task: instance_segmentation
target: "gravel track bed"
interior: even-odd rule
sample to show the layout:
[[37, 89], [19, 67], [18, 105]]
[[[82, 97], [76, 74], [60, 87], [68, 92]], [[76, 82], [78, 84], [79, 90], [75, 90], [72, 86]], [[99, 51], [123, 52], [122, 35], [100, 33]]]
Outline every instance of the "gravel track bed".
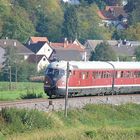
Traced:
[[[67, 108], [70, 109], [77, 108], [81, 108], [85, 106], [87, 104], [108, 104], [117, 105], [129, 103], [131, 102], [132, 103], [140, 104], [140, 94], [133, 94], [129, 95], [119, 95], [101, 96], [92, 96], [84, 97], [68, 98], [68, 103]], [[64, 110], [65, 108], [65, 98], [60, 98], [62, 99], [35, 99], [29, 100], [13, 101], [3, 102], [5, 101], [0, 101], [0, 111], [3, 108], [8, 108], [12, 107], [21, 108], [32, 109], [36, 109], [38, 110], [47, 112], [52, 111]]]

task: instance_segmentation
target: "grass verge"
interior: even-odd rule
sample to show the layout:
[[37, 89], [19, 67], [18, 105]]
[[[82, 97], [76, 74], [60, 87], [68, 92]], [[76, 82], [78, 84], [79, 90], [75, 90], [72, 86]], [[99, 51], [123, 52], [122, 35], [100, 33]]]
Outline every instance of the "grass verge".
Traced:
[[41, 140], [86, 140], [124, 140], [124, 139], [131, 140], [136, 140], [140, 139], [140, 118], [139, 120], [140, 112], [140, 105], [134, 104], [128, 104], [124, 105], [117, 106], [107, 105], [88, 105], [81, 109], [72, 110], [68, 110], [68, 116], [66, 119], [64, 116], [64, 111], [46, 113], [35, 110], [28, 110], [8, 109], [1, 111], [0, 118], [0, 123], [1, 125], [0, 130], [2, 135], [5, 139], [12, 140]]

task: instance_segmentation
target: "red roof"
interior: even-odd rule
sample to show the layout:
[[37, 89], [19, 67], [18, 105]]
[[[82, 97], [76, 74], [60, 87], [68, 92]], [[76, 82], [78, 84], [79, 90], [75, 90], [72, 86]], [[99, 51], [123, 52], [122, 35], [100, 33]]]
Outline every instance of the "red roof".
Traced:
[[30, 37], [30, 40], [33, 42], [31, 43], [44, 42], [49, 42], [47, 37]]
[[50, 46], [54, 48], [61, 48], [71, 50], [69, 49], [73, 50], [77, 50], [81, 52], [84, 52], [84, 49], [80, 47], [81, 46], [76, 44], [70, 43], [66, 42], [68, 43], [50, 43]]

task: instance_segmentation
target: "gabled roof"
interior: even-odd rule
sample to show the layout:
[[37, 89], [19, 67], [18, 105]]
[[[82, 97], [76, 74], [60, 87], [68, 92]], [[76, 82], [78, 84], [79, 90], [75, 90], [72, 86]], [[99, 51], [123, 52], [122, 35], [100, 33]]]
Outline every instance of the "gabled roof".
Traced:
[[37, 53], [44, 45], [45, 44], [47, 43], [45, 42], [36, 42], [38, 43], [30, 44], [31, 45], [26, 45], [26, 47], [32, 51], [32, 52]]
[[77, 50], [68, 49], [57, 47], [59, 48], [55, 48], [53, 53], [52, 54], [50, 58], [50, 61], [55, 60], [53, 59], [59, 60], [72, 61], [72, 60], [77, 61], [81, 61], [82, 59], [82, 57], [79, 51]]
[[[138, 41], [125, 41], [125, 40], [123, 41], [119, 40], [121, 41], [113, 40], [106, 40], [106, 41], [113, 49], [117, 54], [122, 55], [120, 54], [124, 55], [133, 56], [136, 48], [139, 46], [140, 46], [140, 42]], [[102, 42], [104, 41], [102, 40], [87, 40], [85, 44], [85, 48], [89, 54], [90, 52], [95, 50], [96, 46]]]
[[106, 6], [105, 10], [100, 10], [97, 12], [100, 18], [104, 20], [115, 20], [119, 18], [119, 16], [127, 17], [128, 15], [125, 11], [123, 7], [124, 6]]
[[30, 41], [33, 43], [42, 42], [49, 42], [47, 37], [30, 37]]
[[32, 63], [36, 63], [40, 62], [40, 61], [44, 56], [47, 60], [47, 57], [44, 55], [38, 55], [32, 54], [34, 55], [30, 55], [27, 60], [28, 62]]
[[33, 52], [27, 48], [22, 44], [18, 41], [13, 39], [0, 39], [0, 47], [4, 48], [9, 47], [15, 47], [18, 54], [33, 54]]
[[78, 43], [78, 45], [73, 43], [67, 43], [69, 42], [65, 43], [67, 42], [63, 43], [50, 43], [50, 46], [55, 49], [55, 48], [59, 48], [63, 49], [64, 47], [64, 49], [73, 50], [77, 50], [81, 52], [84, 52], [84, 47], [79, 45]]

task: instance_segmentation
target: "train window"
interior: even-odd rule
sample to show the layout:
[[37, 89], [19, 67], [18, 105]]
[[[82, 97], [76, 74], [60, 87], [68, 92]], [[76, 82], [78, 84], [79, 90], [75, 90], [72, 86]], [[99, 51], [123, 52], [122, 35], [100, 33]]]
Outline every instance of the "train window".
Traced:
[[54, 75], [55, 77], [59, 75], [59, 70], [58, 69], [54, 69]]
[[136, 78], [140, 77], [140, 71], [135, 71], [134, 74], [135, 79]]
[[96, 72], [92, 72], [92, 78], [95, 79], [96, 77]]
[[121, 73], [120, 77], [122, 78], [124, 76], [124, 72], [122, 70]]
[[59, 75], [61, 76], [65, 75], [65, 71], [62, 69], [59, 70]]
[[82, 79], [88, 79], [88, 77], [89, 73], [87, 72], [82, 72]]
[[121, 76], [121, 71], [118, 71], [117, 74], [117, 78], [120, 78]]
[[53, 69], [52, 68], [48, 68], [46, 71], [46, 74], [53, 74]]

